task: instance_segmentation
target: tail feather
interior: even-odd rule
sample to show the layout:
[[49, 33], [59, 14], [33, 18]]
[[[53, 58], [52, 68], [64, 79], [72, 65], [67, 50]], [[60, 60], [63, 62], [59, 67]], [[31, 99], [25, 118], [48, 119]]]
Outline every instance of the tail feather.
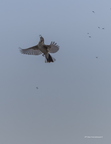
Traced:
[[48, 53], [49, 54], [45, 55], [46, 61], [44, 62], [48, 63], [53, 62], [56, 60]]

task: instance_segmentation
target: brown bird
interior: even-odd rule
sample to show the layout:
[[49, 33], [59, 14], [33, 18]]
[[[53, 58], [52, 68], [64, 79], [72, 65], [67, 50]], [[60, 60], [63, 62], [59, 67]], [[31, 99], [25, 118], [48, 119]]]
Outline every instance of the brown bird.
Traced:
[[56, 53], [59, 49], [59, 45], [58, 47], [57, 43], [53, 42], [50, 43], [50, 45], [45, 45], [44, 43], [44, 39], [40, 34], [40, 40], [38, 44], [34, 46], [24, 49], [20, 48], [20, 52], [23, 54], [33, 55], [37, 55], [44, 54], [41, 56], [45, 56], [45, 60], [46, 58], [45, 62], [48, 63], [53, 62], [56, 60], [49, 54], [52, 53]]

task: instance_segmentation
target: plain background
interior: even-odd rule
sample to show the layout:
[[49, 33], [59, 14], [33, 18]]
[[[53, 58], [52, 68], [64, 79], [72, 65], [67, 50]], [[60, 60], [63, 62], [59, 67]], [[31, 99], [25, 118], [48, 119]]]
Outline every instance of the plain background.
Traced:
[[[110, 143], [111, 139], [111, 8], [111, 0], [31, 0], [0, 0], [0, 78], [0, 144], [72, 144], [76, 143], [89, 144], [101, 144]], [[22, 55], [19, 50], [18, 47], [27, 48], [38, 43], [40, 33], [44, 38], [46, 44], [50, 44], [51, 41], [55, 41], [60, 46], [60, 50], [56, 53], [51, 55], [57, 60], [53, 63], [45, 63], [45, 58], [41, 56], [36, 56]], [[101, 136], [104, 138], [89, 138], [89, 139], [84, 136]]]

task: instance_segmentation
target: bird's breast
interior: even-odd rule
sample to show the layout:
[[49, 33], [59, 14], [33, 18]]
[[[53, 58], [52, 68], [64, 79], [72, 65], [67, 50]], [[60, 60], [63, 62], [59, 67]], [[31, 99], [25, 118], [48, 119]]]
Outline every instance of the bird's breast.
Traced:
[[43, 46], [39, 46], [39, 50], [43, 53], [46, 54], [48, 52], [46, 48]]

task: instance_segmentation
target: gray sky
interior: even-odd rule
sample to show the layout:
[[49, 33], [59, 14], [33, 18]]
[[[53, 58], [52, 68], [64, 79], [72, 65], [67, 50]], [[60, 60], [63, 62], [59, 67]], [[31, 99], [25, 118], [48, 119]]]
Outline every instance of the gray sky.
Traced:
[[[76, 143], [89, 144], [101, 144], [110, 143], [111, 139], [111, 8], [111, 0], [60, 0], [21, 0], [17, 1], [13, 0], [0, 0], [0, 42], [1, 46], [0, 53], [0, 63], [1, 67], [0, 72], [0, 85], [1, 89], [0, 94], [0, 144], [72, 144]], [[51, 41], [57, 42], [60, 47], [59, 52], [51, 55], [57, 60], [53, 63], [45, 63], [45, 58], [41, 56], [36, 56], [22, 55], [19, 51], [18, 47], [26, 48], [38, 44], [40, 33], [45, 39], [45, 43], [49, 45]], [[101, 136], [104, 138], [83, 138], [86, 136]]]

